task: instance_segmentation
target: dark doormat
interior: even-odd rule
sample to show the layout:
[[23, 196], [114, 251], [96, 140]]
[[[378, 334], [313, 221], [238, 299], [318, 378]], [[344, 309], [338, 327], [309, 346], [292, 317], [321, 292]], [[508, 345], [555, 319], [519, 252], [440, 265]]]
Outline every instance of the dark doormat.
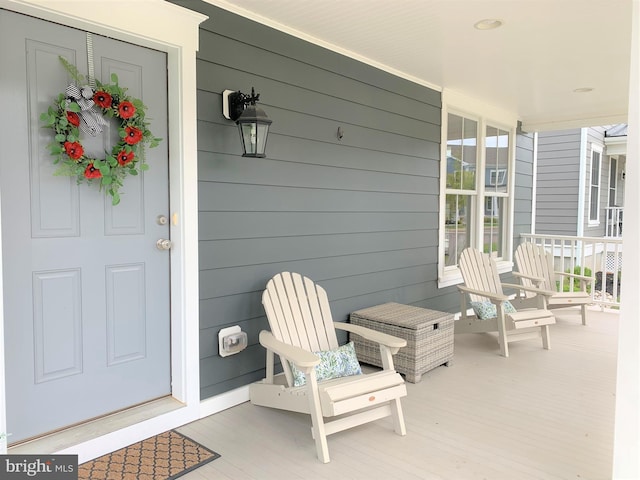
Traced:
[[191, 439], [177, 432], [172, 430], [131, 445], [116, 451], [80, 465], [78, 469], [78, 480], [169, 480], [177, 478], [221, 456], [217, 453], [212, 451]]

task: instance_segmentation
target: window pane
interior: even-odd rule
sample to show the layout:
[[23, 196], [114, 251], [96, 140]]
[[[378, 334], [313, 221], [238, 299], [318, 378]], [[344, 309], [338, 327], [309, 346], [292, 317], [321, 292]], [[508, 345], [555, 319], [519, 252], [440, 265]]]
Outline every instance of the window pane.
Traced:
[[599, 219], [599, 212], [600, 178], [600, 165], [601, 157], [600, 152], [593, 150], [591, 160], [590, 198], [589, 215], [589, 220], [596, 221]]
[[477, 149], [477, 122], [452, 114], [448, 114], [447, 145], [447, 170], [446, 187], [453, 189], [475, 190], [475, 180]]
[[595, 151], [592, 154], [591, 177], [591, 181], [592, 185], [599, 185], [600, 179], [599, 180], [600, 160], [600, 153]]
[[589, 219], [594, 221], [598, 220], [598, 201], [599, 189], [596, 185], [591, 187], [590, 204]]
[[503, 238], [505, 211], [505, 197], [495, 197], [489, 196], [485, 198], [484, 207], [484, 231], [483, 252], [490, 253], [492, 257], [503, 258], [503, 248], [504, 242]]
[[610, 162], [609, 195], [608, 206], [611, 207], [616, 206], [617, 194], [617, 159], [611, 157]]
[[473, 210], [473, 203], [474, 196], [466, 195], [456, 195], [446, 194], [446, 201], [445, 224], [445, 266], [453, 266], [457, 265], [460, 254], [464, 248], [470, 246], [470, 237], [471, 213]]
[[449, 114], [448, 119], [447, 159], [447, 167], [446, 188], [452, 188], [459, 189], [461, 184], [462, 158], [462, 136], [463, 120], [460, 116]]
[[507, 189], [509, 158], [509, 136], [508, 132], [488, 125], [486, 129], [485, 153], [486, 157], [485, 178], [485, 191], [498, 192], [506, 193]]

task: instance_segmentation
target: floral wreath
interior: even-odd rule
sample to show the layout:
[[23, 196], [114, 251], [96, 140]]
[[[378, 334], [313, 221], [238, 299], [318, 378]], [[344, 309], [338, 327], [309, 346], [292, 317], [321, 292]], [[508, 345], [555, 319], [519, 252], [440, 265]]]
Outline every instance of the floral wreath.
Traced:
[[[60, 56], [61, 63], [77, 83], [68, 85], [64, 93], [60, 93], [52, 105], [40, 117], [41, 121], [55, 132], [54, 141], [47, 146], [54, 159], [53, 163], [60, 166], [53, 175], [76, 176], [79, 184], [85, 180], [89, 183], [99, 182], [100, 191], [103, 187], [112, 198], [112, 204], [117, 205], [120, 201], [119, 189], [127, 175], [138, 175], [140, 171], [148, 170], [149, 166], [145, 162], [145, 144], [152, 148], [158, 145], [161, 139], [153, 136], [145, 119], [146, 106], [139, 99], [131, 97], [126, 94], [127, 89], [118, 85], [117, 74], [111, 74], [111, 84], [103, 84], [91, 78], [88, 86], [76, 67]], [[80, 137], [80, 131], [95, 136], [103, 131], [103, 127], [108, 125], [106, 118], [115, 118], [118, 122], [118, 130], [120, 141], [112, 147], [111, 152], [105, 152], [105, 158], [93, 158], [86, 155]]]

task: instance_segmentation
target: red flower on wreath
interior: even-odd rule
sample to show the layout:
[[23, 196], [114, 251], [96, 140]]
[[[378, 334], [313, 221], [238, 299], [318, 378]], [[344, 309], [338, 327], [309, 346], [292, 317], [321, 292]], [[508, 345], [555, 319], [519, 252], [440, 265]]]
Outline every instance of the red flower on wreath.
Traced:
[[104, 109], [111, 107], [112, 102], [112, 98], [110, 94], [106, 92], [102, 91], [97, 91], [93, 97], [93, 101], [100, 107]]
[[70, 124], [76, 127], [80, 126], [80, 118], [77, 113], [68, 111], [67, 110], [66, 115], [67, 119]]
[[64, 144], [65, 153], [72, 159], [77, 160], [83, 156], [84, 152], [82, 145], [78, 142], [73, 142], [65, 141]]
[[101, 178], [102, 176], [100, 170], [95, 168], [95, 167], [92, 161], [86, 168], [84, 174], [84, 176], [88, 179]]
[[143, 132], [139, 129], [135, 127], [131, 126], [127, 126], [125, 129], [125, 134], [124, 141], [129, 145], [133, 145], [139, 142], [143, 137]]
[[124, 119], [126, 119], [130, 118], [135, 114], [136, 110], [135, 106], [130, 102], [126, 101], [122, 101], [118, 106], [118, 112], [120, 117]]
[[118, 153], [117, 160], [119, 165], [124, 166], [130, 163], [134, 160], [135, 156], [134, 152], [128, 152], [124, 150], [123, 150]]

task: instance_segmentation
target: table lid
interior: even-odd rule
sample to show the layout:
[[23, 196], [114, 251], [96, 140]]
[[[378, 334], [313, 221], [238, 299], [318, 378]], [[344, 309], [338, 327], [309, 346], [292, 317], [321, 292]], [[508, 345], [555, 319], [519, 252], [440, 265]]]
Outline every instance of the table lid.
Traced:
[[396, 325], [412, 329], [417, 329], [422, 325], [432, 323], [436, 321], [454, 315], [450, 313], [422, 308], [413, 306], [391, 302], [359, 310], [351, 313], [351, 315], [370, 320], [388, 324]]

